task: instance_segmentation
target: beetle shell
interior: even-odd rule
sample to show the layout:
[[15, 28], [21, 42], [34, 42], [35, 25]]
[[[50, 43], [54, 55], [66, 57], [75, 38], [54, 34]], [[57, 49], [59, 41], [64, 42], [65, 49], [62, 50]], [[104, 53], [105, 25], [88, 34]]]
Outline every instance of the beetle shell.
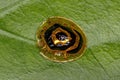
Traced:
[[49, 18], [44, 22], [43, 23], [39, 28], [36, 35], [37, 39], [37, 44], [40, 49], [40, 54], [46, 58], [53, 61], [58, 62], [67, 62], [75, 60], [81, 56], [83, 55], [83, 51], [85, 50], [86, 46], [86, 39], [85, 35], [83, 31], [80, 27], [81, 26], [79, 26], [72, 21], [63, 17], [60, 17], [56, 16], [58, 17], [53, 17]]

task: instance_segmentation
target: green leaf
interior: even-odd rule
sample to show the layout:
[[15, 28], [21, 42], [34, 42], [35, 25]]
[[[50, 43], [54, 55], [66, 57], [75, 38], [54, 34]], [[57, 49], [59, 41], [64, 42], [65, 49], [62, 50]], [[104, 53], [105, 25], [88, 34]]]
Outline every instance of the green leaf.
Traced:
[[[120, 5], [120, 0], [0, 0], [0, 80], [57, 80], [111, 80], [120, 80], [120, 8], [119, 3]], [[55, 63], [45, 59], [39, 54], [39, 50], [36, 46], [36, 41], [35, 34], [37, 30], [41, 23], [49, 17], [51, 17], [52, 16], [62, 16], [70, 19], [77, 23], [84, 30], [87, 37], [87, 49], [84, 55], [79, 59], [75, 61], [67, 63]]]

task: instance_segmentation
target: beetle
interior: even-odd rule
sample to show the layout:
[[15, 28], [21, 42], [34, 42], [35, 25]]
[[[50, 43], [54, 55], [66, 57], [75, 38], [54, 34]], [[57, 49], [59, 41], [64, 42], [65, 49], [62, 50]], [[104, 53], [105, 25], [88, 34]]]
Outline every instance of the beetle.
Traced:
[[47, 20], [42, 23], [42, 24], [38, 29], [36, 35], [37, 40], [37, 44], [40, 49], [40, 54], [46, 58], [53, 61], [58, 62], [67, 62], [75, 60], [82, 56], [84, 51], [85, 51], [86, 47], [86, 37], [84, 31], [80, 28], [81, 27], [69, 19], [63, 17], [55, 16], [56, 17], [51, 17], [47, 19]]

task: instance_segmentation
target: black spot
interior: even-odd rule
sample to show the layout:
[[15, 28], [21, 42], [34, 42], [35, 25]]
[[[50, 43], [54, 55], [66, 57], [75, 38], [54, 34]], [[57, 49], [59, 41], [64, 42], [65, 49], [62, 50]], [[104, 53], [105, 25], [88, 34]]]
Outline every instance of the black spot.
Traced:
[[[71, 46], [75, 43], [75, 40], [76, 36], [75, 35], [70, 28], [62, 26], [59, 24], [55, 24], [52, 26], [47, 30], [46, 30], [44, 38], [45, 38], [47, 44], [51, 49], [56, 50], [65, 50]], [[60, 45], [62, 44], [55, 45], [52, 40], [51, 35], [54, 30], [58, 28], [58, 27], [62, 28], [62, 29], [67, 31], [71, 36], [72, 40], [69, 42], [65, 44], [67, 45]], [[59, 36], [64, 35], [64, 39], [66, 35], [67, 36], [65, 33], [60, 33], [56, 36], [61, 35]], [[62, 41], [61, 37], [60, 38]]]

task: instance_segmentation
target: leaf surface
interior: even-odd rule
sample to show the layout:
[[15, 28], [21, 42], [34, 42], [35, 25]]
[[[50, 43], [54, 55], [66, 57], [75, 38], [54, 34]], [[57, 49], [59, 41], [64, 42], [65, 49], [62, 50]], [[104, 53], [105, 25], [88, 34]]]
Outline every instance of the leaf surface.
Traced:
[[[120, 5], [120, 0], [0, 0], [0, 80], [57, 80], [111, 80], [120, 80], [120, 10], [119, 3]], [[70, 19], [77, 23], [85, 32], [87, 39], [87, 48], [84, 55], [79, 59], [75, 61], [67, 63], [55, 63], [45, 59], [39, 54], [39, 50], [36, 46], [36, 37], [35, 39], [36, 32], [41, 23], [45, 20], [52, 16], [62, 16]]]

